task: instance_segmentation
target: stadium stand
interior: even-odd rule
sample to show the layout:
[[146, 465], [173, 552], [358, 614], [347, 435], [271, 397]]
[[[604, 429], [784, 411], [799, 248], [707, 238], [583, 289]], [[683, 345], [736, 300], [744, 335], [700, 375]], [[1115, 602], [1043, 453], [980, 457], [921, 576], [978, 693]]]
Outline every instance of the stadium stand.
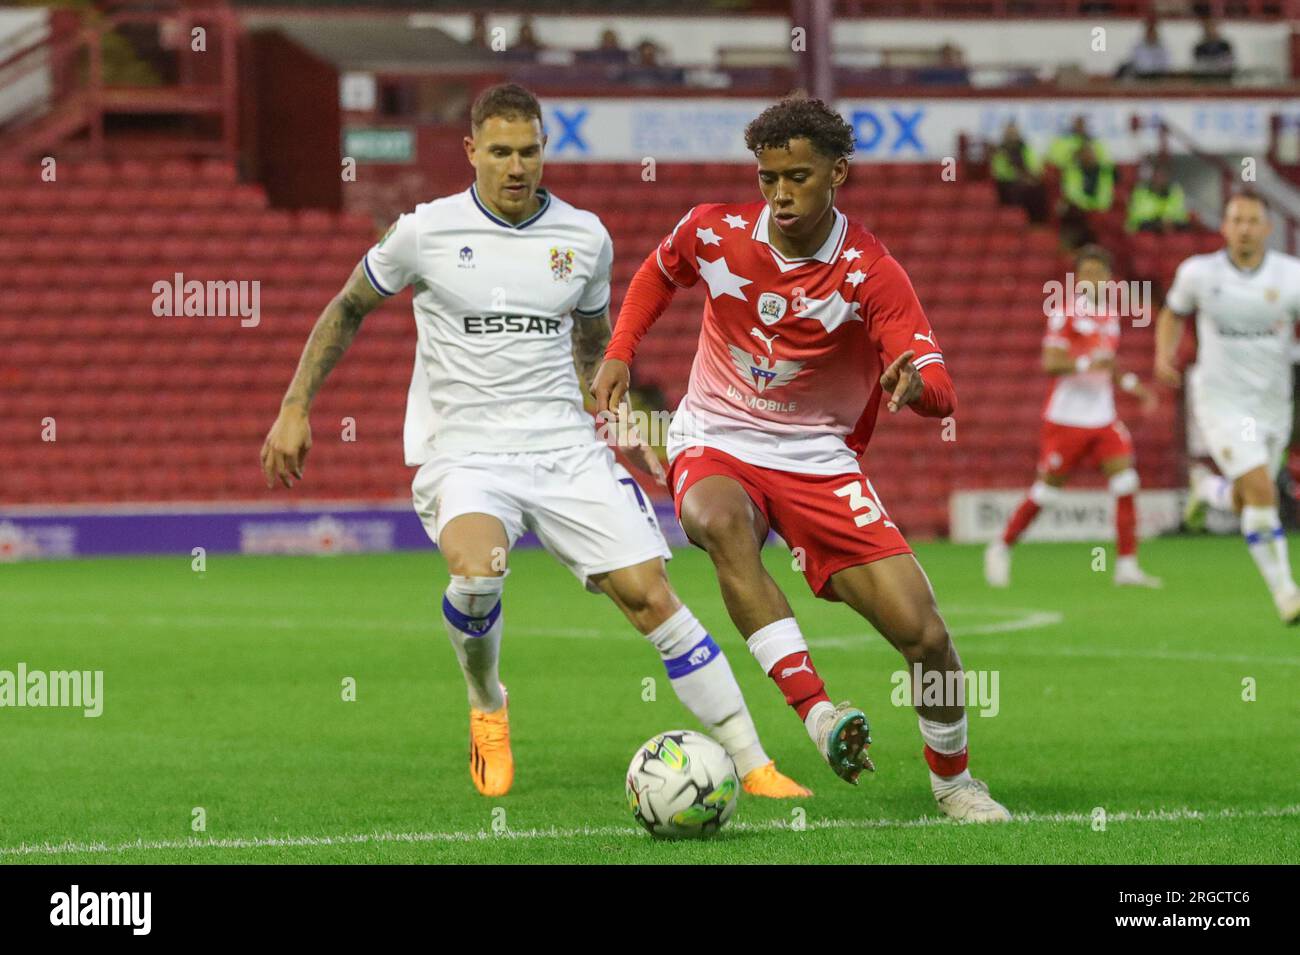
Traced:
[[[220, 161], [62, 165], [58, 184], [35, 182], [30, 170], [6, 170], [0, 205], [14, 211], [0, 218], [0, 246], [10, 261], [0, 284], [8, 306], [0, 317], [0, 330], [9, 346], [0, 362], [0, 441], [9, 451], [0, 486], [3, 503], [213, 500], [258, 498], [257, 450], [311, 325], [375, 236], [370, 218], [308, 210], [296, 213], [270, 209], [260, 187], [237, 182], [234, 167]], [[301, 491], [314, 498], [401, 497], [410, 485], [400, 454], [401, 417], [415, 337], [405, 305], [396, 301], [377, 312], [318, 406], [317, 426], [355, 416], [358, 442], [332, 444]], [[177, 271], [187, 279], [260, 282], [258, 323], [237, 316], [192, 318], [154, 316], [155, 282], [173, 283]], [[43, 419], [53, 419], [55, 441], [42, 440]], [[49, 213], [83, 209], [79, 216]]]
[[[270, 209], [260, 186], [239, 182], [229, 163], [172, 161], [69, 164], [56, 185], [6, 173], [0, 203], [15, 212], [0, 219], [0, 250], [11, 265], [0, 278], [0, 293], [10, 305], [0, 322], [7, 349], [0, 361], [0, 442], [15, 451], [0, 483], [2, 504], [254, 500], [267, 495], [256, 463], [259, 446], [311, 325], [375, 236], [377, 221], [364, 214]], [[870, 451], [875, 484], [909, 534], [924, 536], [945, 530], [950, 489], [1017, 485], [1032, 471], [1045, 378], [1039, 370], [1044, 283], [1063, 273], [1052, 229], [1027, 227], [1022, 209], [999, 206], [991, 182], [939, 183], [928, 166], [857, 165], [839, 204], [877, 232], [908, 270], [945, 347], [960, 399], [955, 444], [939, 454], [943, 425], [907, 414], [881, 422]], [[401, 427], [414, 343], [407, 292], [372, 315], [313, 410], [317, 440], [307, 478], [294, 492], [308, 499], [389, 499], [407, 495], [411, 473], [402, 465]], [[546, 183], [556, 194], [603, 215], [618, 249], [614, 280], [616, 308], [633, 270], [687, 208], [699, 202], [751, 200], [758, 192], [748, 173], [729, 163], [661, 165], [656, 182], [642, 182], [639, 166], [556, 164], [547, 167]], [[681, 294], [644, 345], [635, 372], [637, 384], [656, 386], [673, 408], [685, 390], [704, 296], [699, 287]], [[176, 271], [187, 279], [260, 280], [260, 321], [246, 328], [238, 317], [181, 318], [152, 316], [153, 283], [172, 283]], [[1154, 487], [1176, 483], [1177, 454], [1168, 408], [1157, 420], [1144, 421], [1130, 409], [1144, 482]], [[1122, 361], [1144, 372], [1149, 363], [1150, 329], [1127, 332]], [[356, 441], [319, 440], [320, 434], [345, 428], [355, 418]], [[46, 417], [55, 419], [55, 442], [41, 440]], [[55, 209], [97, 210], [83, 216], [49, 215]]]

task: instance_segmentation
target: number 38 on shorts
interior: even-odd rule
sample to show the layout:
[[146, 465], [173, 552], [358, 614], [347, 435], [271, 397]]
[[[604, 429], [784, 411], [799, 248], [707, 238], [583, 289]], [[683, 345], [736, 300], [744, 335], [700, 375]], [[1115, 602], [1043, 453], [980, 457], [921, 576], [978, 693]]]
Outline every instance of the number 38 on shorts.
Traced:
[[871, 482], [863, 473], [805, 474], [759, 467], [707, 446], [675, 457], [670, 466], [670, 481], [679, 518], [682, 502], [696, 482], [711, 475], [726, 475], [741, 485], [769, 526], [792, 548], [801, 550], [805, 577], [814, 593], [826, 599], [837, 600], [828, 584], [831, 576], [842, 569], [912, 551], [889, 516]]
[[896, 527], [887, 517], [869, 482], [865, 480], [851, 481], [836, 489], [833, 494], [847, 499], [849, 508], [854, 516], [855, 524], [860, 527], [872, 524], [881, 519], [883, 515], [886, 519], [883, 526]]

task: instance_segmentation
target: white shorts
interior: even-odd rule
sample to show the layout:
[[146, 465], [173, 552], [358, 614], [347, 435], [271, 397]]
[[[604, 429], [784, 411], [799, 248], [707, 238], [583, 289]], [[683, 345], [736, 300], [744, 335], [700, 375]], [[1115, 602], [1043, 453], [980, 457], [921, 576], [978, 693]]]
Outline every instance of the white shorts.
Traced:
[[671, 551], [662, 534], [650, 499], [604, 443], [595, 442], [556, 450], [509, 453], [458, 452], [437, 456], [418, 469], [412, 485], [413, 503], [428, 535], [436, 544], [442, 529], [456, 517], [472, 512], [493, 515], [504, 525], [511, 549], [526, 530], [535, 533], [544, 547], [595, 593], [590, 576], [630, 566], [658, 557], [671, 559]]
[[1194, 399], [1189, 402], [1204, 450], [1212, 457], [1222, 474], [1233, 480], [1259, 467], [1265, 467], [1271, 476], [1276, 476], [1285, 460], [1292, 430], [1290, 416], [1254, 414], [1246, 410], [1232, 409], [1223, 406], [1205, 407], [1209, 403]]

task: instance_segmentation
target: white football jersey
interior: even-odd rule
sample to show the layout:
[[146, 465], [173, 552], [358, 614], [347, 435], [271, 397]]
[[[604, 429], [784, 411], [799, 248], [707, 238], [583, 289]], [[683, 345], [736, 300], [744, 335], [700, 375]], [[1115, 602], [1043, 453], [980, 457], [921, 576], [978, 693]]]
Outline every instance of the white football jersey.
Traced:
[[490, 212], [472, 188], [419, 206], [400, 217], [388, 234], [368, 251], [363, 261], [366, 276], [377, 291], [389, 296], [412, 284], [418, 341], [404, 427], [405, 463], [418, 467], [443, 450], [511, 452], [547, 450], [597, 441], [594, 420], [585, 410], [572, 356], [573, 313], [599, 316], [609, 305], [613, 243], [599, 218], [539, 189], [540, 209], [527, 220], [513, 225]]
[[1198, 356], [1191, 374], [1198, 398], [1209, 405], [1239, 410], [1268, 419], [1290, 419], [1292, 387], [1291, 352], [1295, 322], [1300, 316], [1300, 259], [1269, 249], [1256, 269], [1245, 273], [1231, 262], [1226, 250], [1189, 257], [1179, 266], [1165, 302], [1177, 315], [1197, 315]]

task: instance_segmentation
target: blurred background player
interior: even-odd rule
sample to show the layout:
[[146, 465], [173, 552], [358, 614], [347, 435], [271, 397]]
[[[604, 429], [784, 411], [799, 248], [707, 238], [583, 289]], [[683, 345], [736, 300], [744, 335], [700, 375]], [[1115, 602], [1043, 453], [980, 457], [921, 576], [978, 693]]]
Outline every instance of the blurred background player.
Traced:
[[1110, 255], [1099, 245], [1086, 245], [1076, 254], [1073, 281], [1075, 296], [1050, 314], [1043, 344], [1043, 369], [1056, 378], [1044, 407], [1038, 478], [1009, 521], [1002, 535], [990, 543], [985, 552], [985, 578], [990, 587], [1010, 586], [1010, 550], [1045, 505], [1062, 500], [1062, 487], [1079, 464], [1096, 462], [1108, 480], [1115, 507], [1117, 557], [1113, 580], [1116, 585], [1159, 587], [1162, 581], [1143, 572], [1138, 563], [1135, 500], [1140, 481], [1133, 465], [1133, 445], [1127, 428], [1116, 416], [1113, 384], [1138, 397], [1147, 413], [1154, 409], [1156, 398], [1132, 372], [1121, 374], [1115, 364], [1122, 316], [1112, 311], [1101, 291], [1111, 278]]
[[[508, 793], [514, 776], [506, 695], [498, 675], [506, 555], [527, 529], [591, 590], [606, 594], [659, 651], [677, 696], [733, 757], [747, 793], [789, 798], [811, 794], [778, 772], [764, 752], [726, 657], [688, 608], [682, 605], [666, 578], [664, 559], [671, 556], [643, 492], [598, 436], [584, 406], [574, 360], [587, 384], [607, 344], [612, 243], [600, 219], [540, 189], [544, 144], [539, 103], [524, 87], [505, 83], [485, 90], [474, 104], [465, 150], [476, 176], [471, 188], [404, 213], [365, 257], [317, 322], [261, 454], [267, 482], [299, 480], [310, 443], [309, 407], [325, 378], [350, 344], [365, 315], [385, 298], [413, 284], [418, 343], [405, 427], [406, 464], [420, 468], [412, 485], [415, 509], [449, 565], [450, 581], [443, 598], [443, 619], [469, 688], [471, 777], [482, 795]], [[663, 472], [645, 445], [638, 447], [647, 470]]]
[[[925, 417], [951, 416], [956, 400], [940, 349], [904, 270], [873, 235], [834, 208], [836, 190], [846, 182], [854, 141], [851, 126], [819, 99], [788, 99], [766, 110], [746, 128], [746, 147], [757, 156], [762, 202], [698, 205], [688, 211], [633, 277], [621, 309], [618, 327], [592, 389], [599, 410], [619, 407], [631, 381], [629, 367], [639, 342], [680, 289], [704, 279], [708, 292], [689, 388], [669, 428], [670, 482], [685, 533], [712, 559], [729, 614], [761, 667], [773, 679], [836, 774], [851, 782], [872, 765], [866, 751], [871, 737], [864, 713], [849, 704], [832, 705], [787, 599], [761, 562], [761, 547], [773, 529], [802, 557], [805, 577], [816, 596], [847, 603], [899, 649], [911, 667], [960, 679], [961, 664], [927, 578], [859, 465], [885, 392], [891, 414], [908, 405]], [[948, 698], [940, 705], [916, 706], [934, 795], [942, 812], [963, 821], [1005, 821], [1011, 816], [967, 770], [967, 726], [963, 700]]]
[[1286, 624], [1300, 623], [1300, 597], [1289, 561], [1287, 542], [1280, 521], [1276, 477], [1287, 450], [1292, 429], [1292, 374], [1290, 352], [1296, 319], [1300, 317], [1300, 259], [1267, 247], [1271, 226], [1268, 207], [1258, 195], [1240, 194], [1228, 200], [1221, 229], [1227, 248], [1216, 252], [1192, 256], [1180, 264], [1157, 322], [1155, 372], [1159, 381], [1178, 389], [1183, 381], [1174, 361], [1185, 320], [1195, 314], [1198, 343], [1197, 361], [1188, 376], [1191, 411], [1220, 474], [1203, 467], [1192, 468], [1187, 523], [1196, 525], [1208, 507], [1239, 512], [1247, 546], [1273, 598], [1278, 614]]

